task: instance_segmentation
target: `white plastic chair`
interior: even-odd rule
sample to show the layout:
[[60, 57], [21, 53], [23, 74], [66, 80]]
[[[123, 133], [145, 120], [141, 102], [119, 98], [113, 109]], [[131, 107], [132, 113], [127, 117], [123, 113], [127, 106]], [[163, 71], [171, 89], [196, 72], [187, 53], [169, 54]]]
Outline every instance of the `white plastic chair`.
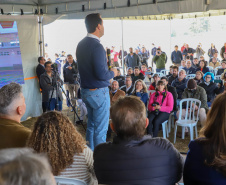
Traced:
[[217, 75], [218, 69], [221, 69], [223, 67], [219, 66], [215, 68], [214, 71], [215, 77]]
[[189, 74], [185, 77], [188, 79], [192, 79], [195, 78], [196, 75], [194, 74]]
[[149, 89], [149, 87], [151, 84], [151, 82], [145, 82], [146, 85]]
[[67, 178], [55, 176], [55, 180], [57, 185], [63, 184], [66, 185], [87, 185], [86, 182], [83, 181], [78, 179], [72, 178]]
[[218, 75], [214, 77], [214, 80], [221, 80], [221, 75]]
[[[179, 119], [176, 121], [174, 131], [174, 144], [176, 141], [177, 126], [181, 126], [182, 128], [182, 139], [184, 139], [185, 133], [185, 127], [189, 127], [190, 129], [190, 140], [193, 140], [193, 127], [195, 127], [196, 138], [198, 137], [197, 128], [197, 124], [199, 117], [199, 112], [201, 104], [201, 101], [191, 98], [187, 98], [189, 99], [182, 99], [180, 102], [180, 108]], [[182, 119], [182, 112], [183, 108], [182, 107], [183, 103], [186, 103], [186, 112], [185, 117], [186, 118]], [[198, 106], [198, 110], [196, 111], [195, 111], [195, 106], [191, 105], [193, 104]], [[190, 108], [190, 111], [187, 110]], [[196, 115], [195, 112], [198, 113]]]
[[166, 137], [169, 137], [168, 127], [167, 124], [168, 120], [166, 120], [166, 121], [162, 123], [162, 124], [163, 138], [166, 139]]
[[153, 90], [148, 90], [148, 94], [149, 96], [151, 92], [151, 94], [157, 91]]
[[215, 71], [213, 67], [211, 66], [206, 66], [208, 67], [210, 72], [213, 73], [215, 73]]
[[168, 74], [166, 73], [170, 71], [168, 70], [161, 70], [160, 73], [161, 73], [165, 76]]
[[161, 73], [154, 73], [156, 74], [160, 75], [158, 76], [161, 77], [163, 76], [163, 73], [159, 72]]

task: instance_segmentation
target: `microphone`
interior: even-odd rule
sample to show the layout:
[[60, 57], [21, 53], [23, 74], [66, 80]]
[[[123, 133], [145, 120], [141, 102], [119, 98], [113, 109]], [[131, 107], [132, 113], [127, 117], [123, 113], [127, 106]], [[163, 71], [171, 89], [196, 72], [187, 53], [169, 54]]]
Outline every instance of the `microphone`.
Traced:
[[111, 65], [111, 53], [110, 49], [107, 49], [107, 59], [108, 63], [108, 67], [110, 70], [112, 66]]

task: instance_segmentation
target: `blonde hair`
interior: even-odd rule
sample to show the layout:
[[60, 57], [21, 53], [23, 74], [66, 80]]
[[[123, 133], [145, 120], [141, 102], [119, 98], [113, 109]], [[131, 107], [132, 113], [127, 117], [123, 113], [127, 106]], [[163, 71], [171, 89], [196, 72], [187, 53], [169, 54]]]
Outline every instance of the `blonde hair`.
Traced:
[[61, 171], [62, 171], [73, 163], [73, 156], [76, 154], [82, 153], [85, 147], [85, 141], [81, 135], [76, 129], [68, 117], [59, 112], [55, 111], [50, 111], [52, 112], [47, 112], [41, 115], [37, 120], [34, 126], [34, 129], [28, 141], [27, 146], [33, 148], [36, 152], [41, 153], [47, 153], [48, 158], [52, 168], [53, 173], [55, 176], [59, 175]]

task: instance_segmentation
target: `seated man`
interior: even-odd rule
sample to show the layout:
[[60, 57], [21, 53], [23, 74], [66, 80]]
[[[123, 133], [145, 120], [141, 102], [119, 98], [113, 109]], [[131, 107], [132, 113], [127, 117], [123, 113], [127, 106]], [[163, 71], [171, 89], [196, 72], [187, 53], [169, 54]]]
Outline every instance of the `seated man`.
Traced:
[[181, 65], [178, 69], [178, 71], [179, 71], [185, 67], [186, 67], [186, 61], [185, 60], [181, 60]]
[[226, 68], [226, 60], [222, 60], [221, 65], [222, 68], [218, 69], [217, 74], [218, 75], [220, 75], [225, 72], [224, 71]]
[[138, 97], [130, 96], [119, 100], [110, 108], [110, 113], [112, 121], [111, 126], [112, 130], [117, 134], [112, 143], [103, 143], [97, 146], [94, 151], [94, 168], [97, 179], [100, 184], [162, 184], [174, 184], [181, 179], [183, 167], [183, 159], [180, 154], [168, 140], [161, 138], [153, 138], [150, 136], [145, 136], [146, 128], [149, 122], [146, 116], [146, 109], [144, 104]]
[[214, 69], [219, 66], [220, 66], [220, 61], [219, 63], [215, 57], [213, 57], [211, 62], [209, 62], [209, 66], [213, 67]]
[[171, 65], [170, 67], [170, 71], [169, 71], [168, 75], [165, 76], [168, 78], [173, 75], [173, 67], [175, 66]]
[[118, 67], [117, 72], [117, 76], [113, 78], [114, 80], [118, 81], [119, 85], [120, 88], [122, 86], [125, 85], [125, 83], [124, 85], [125, 77], [121, 75], [120, 69]]
[[[196, 81], [194, 79], [190, 79], [187, 84], [187, 87], [184, 91], [181, 98], [184, 99], [188, 98], [192, 98], [197, 99], [201, 101], [201, 104], [199, 112], [199, 119], [202, 127], [203, 126], [206, 120], [206, 114], [208, 110], [207, 99], [207, 95], [205, 89], [203, 87], [197, 86]], [[183, 120], [186, 114], [186, 106], [182, 111], [182, 118]], [[179, 118], [179, 115], [180, 111], [178, 111], [177, 114], [177, 118]], [[197, 104], [195, 107], [196, 111], [198, 108]]]
[[198, 58], [194, 58], [192, 65], [192, 67], [196, 69], [199, 68], [199, 63]]
[[25, 147], [27, 139], [31, 133], [31, 131], [20, 123], [21, 119], [25, 113], [26, 109], [25, 99], [22, 93], [22, 88], [19, 84], [15, 83], [10, 83], [10, 84], [3, 86], [0, 90], [0, 149], [9, 148], [21, 147]]
[[179, 105], [179, 103], [182, 97], [182, 93], [183, 93], [187, 85], [188, 80], [186, 78], [186, 74], [185, 70], [182, 69], [179, 73], [178, 79], [177, 77], [174, 81], [173, 81], [171, 85], [176, 88], [177, 93], [178, 97], [177, 101], [177, 105]]
[[47, 157], [44, 155], [37, 154], [33, 153], [31, 149], [25, 148], [21, 149], [17, 148], [13, 148], [11, 149], [6, 149], [0, 150], [0, 184], [3, 185], [15, 185], [13, 184], [20, 185], [55, 185], [56, 183], [49, 164]]
[[134, 84], [136, 80], [138, 80], [139, 79], [144, 80], [144, 76], [141, 72], [140, 74], [140, 70], [138, 66], [137, 65], [134, 69], [134, 74], [131, 74], [132, 79], [133, 83]]
[[186, 62], [186, 66], [187, 67], [183, 68], [186, 72], [187, 76], [189, 74], [195, 74], [196, 73], [196, 69], [192, 67], [192, 62], [189, 60], [187, 60]]
[[169, 85], [171, 85], [173, 81], [177, 78], [178, 78], [178, 67], [177, 66], [173, 66], [173, 74], [170, 76], [168, 81]]
[[[121, 97], [124, 97], [125, 96], [125, 92], [119, 89], [119, 83], [116, 81], [112, 81], [111, 88], [111, 90], [109, 92], [110, 96], [110, 100], [111, 106]], [[112, 130], [111, 130], [110, 126], [109, 126], [107, 134], [107, 140], [110, 140]]]
[[132, 75], [133, 73], [133, 68], [132, 67], [128, 67], [127, 71], [127, 75]]
[[127, 75], [125, 81], [125, 85], [120, 88], [120, 90], [124, 91], [126, 95], [126, 96], [131, 95], [131, 94], [133, 91], [134, 87], [132, 83], [132, 79], [131, 76]]
[[150, 85], [148, 90], [155, 90], [157, 84], [160, 79], [159, 75], [157, 74], [156, 74], [153, 76], [154, 82]]

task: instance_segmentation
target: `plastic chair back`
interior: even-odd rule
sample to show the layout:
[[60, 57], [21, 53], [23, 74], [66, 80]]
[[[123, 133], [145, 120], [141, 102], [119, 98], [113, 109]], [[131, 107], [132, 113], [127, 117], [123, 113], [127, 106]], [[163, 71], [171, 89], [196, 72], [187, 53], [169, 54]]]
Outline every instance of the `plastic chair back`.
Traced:
[[208, 67], [210, 72], [213, 73], [215, 73], [215, 71], [213, 67], [211, 66], [206, 66]]
[[78, 179], [72, 178], [67, 178], [55, 176], [55, 180], [57, 185], [62, 185], [60, 184], [69, 185], [87, 185], [86, 182], [83, 181]]
[[[182, 120], [182, 112], [183, 106], [182, 106], [184, 102], [186, 105], [186, 112], [185, 116], [184, 121], [198, 121], [199, 112], [201, 104], [201, 101], [193, 98], [190, 98], [186, 99], [182, 99], [180, 102], [180, 106], [179, 121]], [[196, 110], [195, 112], [195, 105], [199, 106], [198, 107], [197, 114], [195, 114]]]
[[192, 79], [195, 78], [196, 75], [194, 74], [189, 74], [185, 77], [188, 79]]
[[161, 73], [156, 73], [154, 74], [158, 74], [160, 78], [161, 77], [164, 76], [163, 73], [159, 72]]
[[214, 77], [214, 80], [221, 80], [221, 75], [218, 75]]
[[161, 73], [165, 76], [168, 74], [166, 73], [170, 71], [168, 70], [161, 70], [160, 73]]

